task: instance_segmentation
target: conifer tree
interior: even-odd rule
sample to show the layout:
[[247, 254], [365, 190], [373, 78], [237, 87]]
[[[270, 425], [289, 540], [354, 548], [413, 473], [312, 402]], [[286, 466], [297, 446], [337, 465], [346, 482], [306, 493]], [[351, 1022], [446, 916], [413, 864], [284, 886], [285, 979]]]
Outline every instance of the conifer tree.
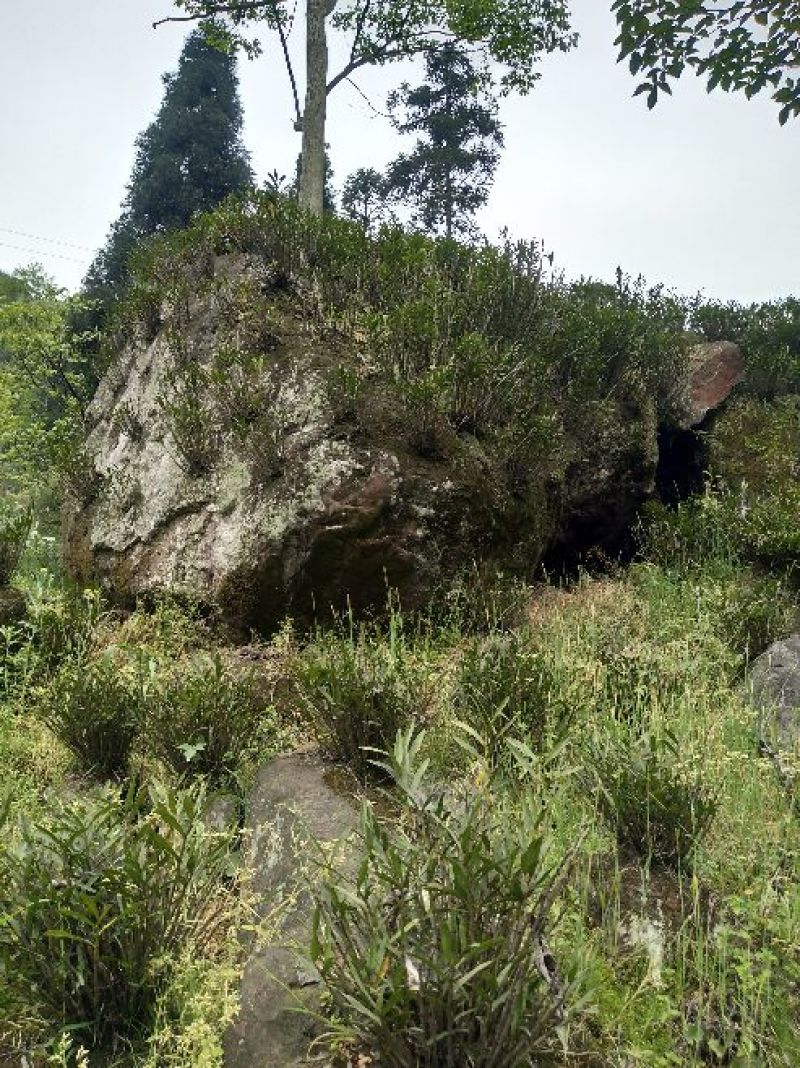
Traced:
[[430, 54], [426, 60], [427, 81], [414, 89], [405, 84], [388, 99], [395, 126], [402, 134], [418, 134], [417, 143], [411, 153], [402, 155], [390, 166], [387, 176], [388, 186], [394, 196], [411, 207], [415, 223], [428, 231], [444, 233], [448, 238], [474, 231], [473, 215], [486, 202], [503, 143], [503, 131], [497, 115], [498, 108], [486, 82], [477, 71], [466, 51], [451, 44]]
[[99, 252], [87, 275], [86, 288], [92, 295], [103, 295], [126, 278], [128, 258], [133, 246], [144, 236], [185, 227], [195, 213], [213, 208], [228, 195], [250, 186], [253, 180], [249, 159], [241, 139], [242, 115], [234, 57], [212, 46], [202, 32], [196, 30], [187, 38], [176, 73], [164, 75], [165, 95], [155, 121], [137, 138], [135, 163], [119, 219], [113, 225], [103, 249]]

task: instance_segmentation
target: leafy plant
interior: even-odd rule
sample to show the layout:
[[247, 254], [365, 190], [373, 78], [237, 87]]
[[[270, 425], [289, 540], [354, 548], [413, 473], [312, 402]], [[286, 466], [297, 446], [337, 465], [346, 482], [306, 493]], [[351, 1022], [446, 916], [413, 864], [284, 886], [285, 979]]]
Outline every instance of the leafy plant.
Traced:
[[366, 624], [356, 626], [351, 616], [345, 627], [331, 633], [321, 634], [302, 651], [294, 664], [294, 676], [300, 704], [322, 746], [332, 758], [347, 762], [360, 776], [376, 772], [370, 751], [387, 747], [398, 731], [406, 727], [414, 715], [425, 709], [427, 688], [424, 668], [414, 662], [414, 648], [405, 634], [402, 618], [396, 610], [391, 612], [388, 637], [384, 638], [377, 627]]
[[22, 988], [52, 1021], [94, 1050], [117, 1045], [146, 1033], [158, 993], [169, 976], [172, 959], [187, 942], [200, 951], [217, 934], [215, 898], [229, 859], [229, 839], [206, 831], [202, 818], [206, 798], [201, 790], [182, 792], [157, 785], [123, 794], [109, 790], [89, 797], [54, 803], [47, 815], [10, 824], [8, 803], [0, 813], [0, 965], [4, 982]]
[[526, 795], [512, 806], [486, 789], [447, 790], [431, 783], [421, 753], [425, 735], [410, 728], [399, 734], [385, 766], [398, 788], [403, 812], [396, 828], [390, 831], [369, 803], [362, 807], [359, 840], [360, 862], [353, 877], [328, 869], [316, 891], [317, 903], [311, 953], [329, 991], [338, 1038], [390, 1068], [464, 1068], [523, 1068], [557, 1046], [556, 1030], [569, 1009], [575, 986], [560, 971], [546, 941], [555, 923], [554, 903], [569, 874], [570, 859], [557, 856], [547, 829], [547, 815], [538, 798]]
[[717, 811], [717, 802], [712, 787], [704, 781], [702, 766], [681, 767], [680, 743], [672, 732], [636, 724], [615, 723], [590, 744], [589, 763], [597, 785], [600, 808], [617, 835], [619, 842], [636, 850], [641, 855], [676, 867], [689, 863], [696, 845], [707, 830]]
[[242, 756], [252, 744], [266, 712], [267, 701], [255, 675], [228, 670], [219, 653], [197, 655], [190, 661], [179, 661], [170, 668], [161, 671], [153, 661], [146, 684], [145, 745], [179, 776], [200, 775], [217, 784], [235, 776]]
[[29, 670], [39, 676], [48, 676], [64, 661], [72, 657], [80, 658], [86, 654], [104, 611], [102, 598], [96, 590], [88, 589], [80, 591], [69, 588], [60, 588], [46, 572], [39, 575], [29, 589], [29, 607], [24, 626], [28, 644], [24, 652]]
[[547, 727], [556, 713], [552, 680], [549, 676], [546, 663], [534, 648], [532, 635], [523, 629], [506, 634], [491, 634], [487, 639], [469, 642], [462, 655], [454, 696], [454, 705], [457, 715], [490, 742], [491, 757], [496, 761], [505, 748], [503, 741], [510, 734], [521, 734], [536, 744], [541, 743]]
[[746, 371], [745, 390], [757, 396], [770, 399], [786, 394], [796, 394], [800, 388], [800, 301], [794, 296], [783, 300], [747, 305], [731, 302], [724, 304], [713, 302], [699, 305], [692, 311], [691, 326], [709, 340], [725, 340], [737, 342], [742, 349]]
[[141, 663], [135, 658], [132, 665], [109, 651], [99, 657], [89, 659], [75, 658], [65, 663], [46, 690], [42, 699], [42, 717], [56, 735], [78, 759], [83, 767], [99, 776], [117, 778], [125, 773], [133, 744], [142, 726], [143, 708], [143, 680]]
[[213, 466], [218, 456], [221, 443], [221, 432], [214, 415], [207, 408], [209, 385], [209, 372], [197, 361], [190, 358], [184, 360], [173, 368], [167, 379], [167, 388], [160, 396], [158, 401], [171, 433], [181, 461], [188, 475], [196, 478], [207, 474]]

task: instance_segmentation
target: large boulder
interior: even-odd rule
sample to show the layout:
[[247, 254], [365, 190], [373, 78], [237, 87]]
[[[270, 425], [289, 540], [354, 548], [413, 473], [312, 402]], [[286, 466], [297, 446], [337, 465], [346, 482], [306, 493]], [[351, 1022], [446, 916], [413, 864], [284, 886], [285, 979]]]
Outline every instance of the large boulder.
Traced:
[[[658, 459], [656, 401], [633, 384], [554, 422], [551, 454], [521, 463], [494, 455], [481, 437], [465, 431], [419, 427], [396, 397], [373, 395], [354, 419], [338, 371], [352, 361], [359, 337], [310, 326], [300, 299], [256, 257], [231, 254], [212, 259], [203, 284], [188, 298], [166, 304], [127, 335], [89, 408], [84, 466], [65, 512], [65, 556], [68, 569], [81, 581], [98, 581], [116, 601], [130, 601], [169, 590], [211, 603], [241, 630], [269, 631], [288, 615], [304, 620], [349, 606], [356, 612], [386, 603], [387, 587], [397, 588], [407, 607], [424, 602], [436, 586], [479, 559], [530, 573], [550, 547], [616, 546], [643, 501], [653, 493]], [[707, 388], [697, 406], [710, 403]], [[709, 361], [703, 382], [714, 376]]]
[[[99, 581], [115, 599], [131, 599], [170, 590], [217, 604], [232, 624], [268, 631], [288, 613], [302, 618], [350, 603], [356, 611], [385, 601], [387, 586], [401, 588], [410, 603], [422, 598], [443, 573], [468, 562], [495, 525], [498, 499], [479, 451], [460, 450], [457, 463], [424, 460], [378, 434], [368, 439], [339, 427], [330, 401], [329, 368], [337, 354], [308, 339], [302, 321], [276, 309], [281, 341], [249, 384], [211, 382], [221, 301], [218, 296], [195, 300], [178, 344], [170, 317], [155, 337], [130, 340], [101, 383], [90, 409], [86, 461], [92, 473], [81, 481], [90, 491], [72, 496], [66, 510], [65, 555], [70, 572], [83, 579]], [[233, 405], [250, 389], [257, 403], [248, 433], [212, 438], [211, 413], [202, 411], [212, 387]], [[199, 367], [205, 376], [192, 394], [179, 377], [196, 375]]]

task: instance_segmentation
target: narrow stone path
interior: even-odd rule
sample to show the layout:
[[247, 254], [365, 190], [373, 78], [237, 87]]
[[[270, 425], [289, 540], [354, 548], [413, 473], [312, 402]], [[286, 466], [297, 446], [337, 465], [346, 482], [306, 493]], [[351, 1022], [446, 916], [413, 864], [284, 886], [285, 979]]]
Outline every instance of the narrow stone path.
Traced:
[[304, 885], [313, 860], [310, 842], [343, 843], [355, 826], [357, 815], [354, 805], [331, 785], [331, 770], [314, 751], [278, 757], [265, 766], [258, 775], [248, 801], [246, 827], [250, 841], [248, 860], [249, 891], [254, 898], [257, 922], [275, 926], [266, 944], [256, 945], [254, 933], [246, 930], [241, 937], [252, 947], [241, 981], [241, 1011], [225, 1037], [225, 1068], [299, 1068], [309, 1063], [308, 1050], [321, 1026], [304, 1010], [319, 1010], [322, 985], [308, 957], [312, 904]]

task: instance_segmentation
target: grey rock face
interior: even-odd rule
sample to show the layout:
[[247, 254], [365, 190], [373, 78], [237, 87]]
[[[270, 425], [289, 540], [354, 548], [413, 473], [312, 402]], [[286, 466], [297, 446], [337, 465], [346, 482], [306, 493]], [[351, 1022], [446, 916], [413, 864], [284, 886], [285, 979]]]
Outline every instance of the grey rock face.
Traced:
[[260, 771], [248, 802], [247, 829], [251, 841], [248, 861], [249, 887], [258, 917], [270, 926], [270, 917], [277, 916], [266, 945], [253, 944], [252, 934], [243, 936], [251, 943], [251, 953], [244, 970], [240, 993], [241, 1010], [225, 1038], [225, 1063], [228, 1068], [295, 1068], [307, 1064], [308, 1049], [321, 1027], [310, 1014], [320, 1009], [321, 988], [318, 975], [308, 957], [312, 905], [305, 890], [312, 840], [345, 849], [347, 837], [356, 825], [355, 807], [330, 784], [330, 769], [313, 753], [298, 753], [277, 758]]
[[786, 640], [774, 643], [765, 653], [754, 661], [750, 676], [750, 683], [754, 703], [762, 712], [761, 730], [764, 741], [771, 746], [787, 749], [800, 745], [800, 635], [794, 635]]

